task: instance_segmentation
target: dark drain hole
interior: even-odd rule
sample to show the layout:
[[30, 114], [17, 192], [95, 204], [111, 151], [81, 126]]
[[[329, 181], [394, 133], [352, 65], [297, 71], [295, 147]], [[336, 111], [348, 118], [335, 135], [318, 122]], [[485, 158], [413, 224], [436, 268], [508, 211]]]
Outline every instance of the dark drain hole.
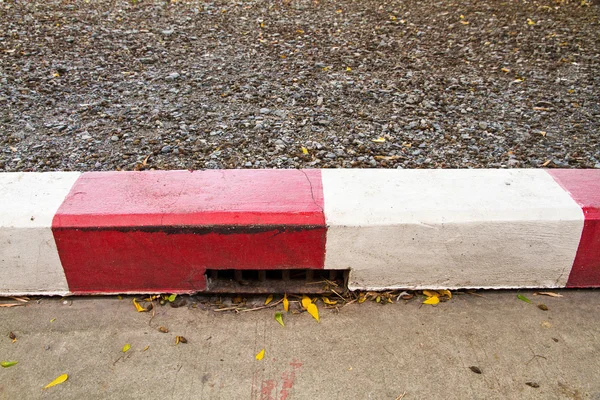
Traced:
[[206, 270], [207, 284], [207, 292], [218, 293], [312, 293], [319, 294], [336, 292], [341, 293], [346, 292], [349, 270], [331, 270], [297, 269], [257, 270]]

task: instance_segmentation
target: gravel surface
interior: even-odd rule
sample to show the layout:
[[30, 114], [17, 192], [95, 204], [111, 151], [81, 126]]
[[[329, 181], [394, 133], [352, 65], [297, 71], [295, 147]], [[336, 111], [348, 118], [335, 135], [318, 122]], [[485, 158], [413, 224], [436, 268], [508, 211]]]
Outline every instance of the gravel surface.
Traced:
[[439, 1], [431, 0], [259, 1], [200, 1], [0, 0], [0, 171], [95, 170], [330, 167], [443, 168], [555, 167], [600, 168], [600, 24], [599, 0], [550, 0], [528, 1], [475, 0]]

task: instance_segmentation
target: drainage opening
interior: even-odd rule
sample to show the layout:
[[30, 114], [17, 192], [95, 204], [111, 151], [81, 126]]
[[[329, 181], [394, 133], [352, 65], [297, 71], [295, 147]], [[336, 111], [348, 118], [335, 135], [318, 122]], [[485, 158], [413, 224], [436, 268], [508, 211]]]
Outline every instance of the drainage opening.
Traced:
[[305, 293], [324, 294], [336, 292], [340, 294], [347, 291], [347, 286], [349, 270], [325, 270], [303, 269], [287, 269], [283, 270], [206, 270], [207, 286], [207, 292], [214, 293], [288, 293], [301, 294]]

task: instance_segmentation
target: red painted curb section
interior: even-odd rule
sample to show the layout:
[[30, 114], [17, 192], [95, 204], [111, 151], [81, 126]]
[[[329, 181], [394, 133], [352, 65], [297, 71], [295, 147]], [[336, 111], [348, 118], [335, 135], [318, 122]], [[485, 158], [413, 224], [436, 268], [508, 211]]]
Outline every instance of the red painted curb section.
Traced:
[[205, 269], [250, 269], [323, 268], [324, 262], [326, 232], [321, 174], [320, 170], [226, 170], [222, 171], [193, 171], [105, 172], [85, 173], [78, 180], [54, 217], [52, 228], [70, 291], [77, 294], [128, 292], [165, 292], [180, 293], [206, 290]]
[[563, 187], [582, 208], [584, 215], [584, 225], [576, 257], [566, 287], [573, 288], [600, 287], [600, 171], [590, 170], [548, 170], [551, 176]]

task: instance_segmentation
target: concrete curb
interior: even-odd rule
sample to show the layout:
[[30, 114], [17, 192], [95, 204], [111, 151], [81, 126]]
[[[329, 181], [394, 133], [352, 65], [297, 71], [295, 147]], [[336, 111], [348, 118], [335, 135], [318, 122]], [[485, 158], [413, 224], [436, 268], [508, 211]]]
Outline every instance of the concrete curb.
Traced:
[[349, 283], [350, 289], [525, 288], [600, 287], [600, 171], [594, 170], [223, 170], [193, 171], [0, 173], [0, 295], [151, 293], [189, 293], [207, 290], [206, 269], [351, 269]]

